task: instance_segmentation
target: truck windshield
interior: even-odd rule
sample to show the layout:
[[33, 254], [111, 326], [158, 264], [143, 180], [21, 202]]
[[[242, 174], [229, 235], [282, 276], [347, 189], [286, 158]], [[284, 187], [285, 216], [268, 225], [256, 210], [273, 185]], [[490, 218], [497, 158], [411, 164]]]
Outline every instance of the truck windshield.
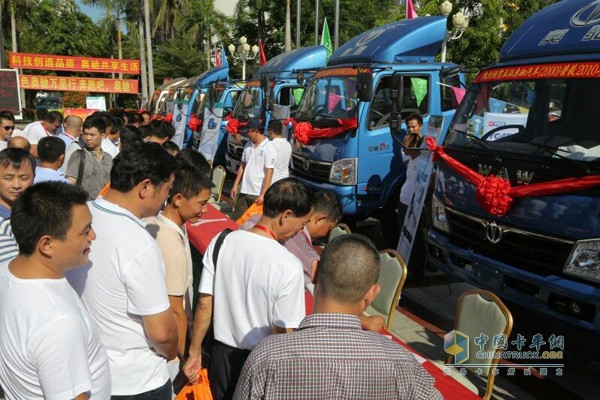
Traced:
[[297, 114], [297, 120], [311, 120], [311, 121], [352, 118], [356, 116], [356, 108], [358, 103], [357, 96], [357, 75], [351, 76], [332, 76], [316, 77], [309, 86], [300, 103]]
[[[204, 116], [205, 109], [207, 106], [209, 97], [208, 92], [204, 93], [199, 93], [196, 97], [193, 105], [192, 106], [191, 113], [196, 115], [202, 120]], [[217, 86], [215, 91], [215, 95], [216, 102], [220, 101], [223, 92], [225, 88], [221, 86]]]
[[239, 119], [260, 118], [262, 115], [262, 111], [263, 95], [261, 87], [257, 85], [252, 85], [249, 83], [242, 91], [238, 97], [232, 115], [234, 118]]
[[511, 153], [532, 155], [556, 159], [563, 158], [586, 162], [600, 160], [600, 79], [592, 78], [581, 79], [565, 78], [551, 78], [549, 79], [513, 80], [475, 83], [464, 99], [456, 113], [445, 142], [445, 146], [483, 150], [504, 154]]

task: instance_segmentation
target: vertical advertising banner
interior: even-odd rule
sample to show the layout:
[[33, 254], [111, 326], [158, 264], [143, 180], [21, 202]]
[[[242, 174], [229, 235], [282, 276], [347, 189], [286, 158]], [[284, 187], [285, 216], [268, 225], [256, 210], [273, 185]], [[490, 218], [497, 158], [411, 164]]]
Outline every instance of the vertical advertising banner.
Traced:
[[218, 146], [218, 142], [222, 118], [223, 112], [223, 103], [215, 103], [213, 108], [206, 107], [204, 114], [204, 118], [201, 137], [198, 151], [205, 156], [207, 160], [213, 162]]
[[[421, 154], [411, 162], [418, 162], [418, 170], [414, 190], [411, 196], [411, 200], [408, 206], [404, 220], [404, 224], [400, 229], [400, 238], [397, 246], [397, 250], [408, 265], [412, 248], [416, 236], [420, 218], [427, 192], [433, 167], [432, 152], [426, 150], [426, 144], [423, 140]], [[434, 116], [430, 116], [428, 125], [425, 134], [426, 137], [433, 137], [437, 145], [441, 134], [444, 120], [444, 116]]]
[[17, 69], [0, 69], [0, 110], [7, 110], [13, 113], [17, 119], [21, 119], [21, 107], [18, 74]]
[[175, 105], [173, 108], [173, 116], [172, 123], [175, 129], [175, 134], [171, 140], [172, 141], [179, 146], [182, 150], [185, 136], [186, 122], [187, 124], [186, 112], [184, 112], [188, 110], [188, 102], [186, 101]]

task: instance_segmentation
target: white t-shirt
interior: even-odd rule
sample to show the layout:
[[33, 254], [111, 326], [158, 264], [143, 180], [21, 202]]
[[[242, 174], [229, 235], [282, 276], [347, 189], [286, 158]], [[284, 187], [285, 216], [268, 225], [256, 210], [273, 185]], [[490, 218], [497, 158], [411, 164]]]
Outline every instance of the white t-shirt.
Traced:
[[107, 354], [101, 342], [96, 328], [75, 292], [65, 279], [22, 279], [15, 277], [5, 265], [0, 271], [0, 353], [2, 357], [0, 364], [0, 383], [9, 399], [54, 399], [58, 400], [71, 399], [82, 393], [91, 392], [91, 399], [105, 400], [111, 396], [111, 382]]
[[242, 157], [242, 161], [245, 165], [241, 185], [240, 193], [259, 196], [261, 191], [263, 181], [265, 176], [264, 168], [274, 168], [275, 164], [275, 152], [273, 148], [268, 145], [269, 140], [265, 138], [261, 143], [255, 147], [249, 140], [246, 145]]
[[253, 349], [260, 340], [270, 334], [274, 326], [285, 328], [297, 328], [305, 315], [303, 268], [299, 260], [277, 241], [250, 232], [234, 231], [229, 234], [223, 242], [219, 253], [216, 272], [212, 260], [212, 254], [217, 236], [211, 241], [203, 259], [204, 266], [198, 293], [214, 295], [214, 306], [213, 319], [215, 339], [227, 345], [242, 349]]
[[101, 339], [107, 349], [112, 379], [112, 395], [131, 395], [146, 392], [163, 386], [169, 378], [166, 366], [166, 359], [151, 349], [144, 331], [142, 316], [158, 314], [170, 308], [165, 282], [165, 271], [159, 247], [145, 228], [145, 223], [127, 210], [100, 198], [89, 203], [93, 219], [93, 226], [97, 236], [91, 247], [90, 262], [86, 266], [70, 271], [67, 277], [72, 285], [80, 295], [90, 314], [98, 326]]
[[270, 141], [269, 146], [273, 147], [275, 154], [275, 159], [273, 176], [271, 184], [272, 184], [282, 179], [289, 177], [289, 167], [292, 150], [291, 144], [287, 140], [283, 138], [276, 138]]
[[107, 153], [111, 155], [112, 158], [116, 157], [119, 151], [118, 150], [117, 146], [115, 146], [110, 139], [106, 138], [105, 137], [102, 141], [101, 146], [102, 150]]
[[51, 133], [45, 129], [42, 125], [42, 121], [38, 121], [31, 124], [26, 131], [26, 137], [29, 142], [33, 145], [37, 145], [40, 139], [47, 136], [51, 136]]

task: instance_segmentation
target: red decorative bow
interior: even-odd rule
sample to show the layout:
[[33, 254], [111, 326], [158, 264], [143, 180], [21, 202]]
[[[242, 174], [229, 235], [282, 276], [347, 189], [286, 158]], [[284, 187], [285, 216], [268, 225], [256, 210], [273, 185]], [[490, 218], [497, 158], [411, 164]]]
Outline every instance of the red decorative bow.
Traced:
[[338, 135], [351, 129], [356, 129], [358, 125], [356, 118], [340, 119], [337, 120], [340, 126], [328, 128], [314, 128], [310, 122], [296, 122], [292, 117], [284, 121], [285, 125], [292, 123], [294, 127], [294, 135], [297, 141], [307, 146], [313, 139], [320, 138], [330, 138]]
[[444, 148], [435, 144], [435, 140], [431, 137], [427, 137], [426, 142], [429, 149], [434, 152], [434, 160], [441, 159], [454, 171], [471, 183], [476, 186], [476, 199], [482, 208], [490, 214], [497, 216], [504, 216], [511, 208], [515, 198], [526, 197], [535, 197], [581, 191], [600, 185], [600, 175], [592, 175], [569, 178], [547, 182], [512, 187], [508, 180], [493, 175], [483, 176], [471, 169], [452, 157], [446, 154]]
[[192, 114], [188, 123], [188, 127], [193, 131], [195, 132], [199, 132], [202, 125], [202, 121], [196, 114]]
[[171, 113], [170, 113], [165, 116], [165, 120], [170, 123], [172, 123], [173, 118], [173, 114]]
[[227, 123], [226, 129], [229, 133], [233, 135], [237, 135], [239, 132], [240, 127], [248, 126], [248, 122], [241, 122], [237, 119], [232, 117], [229, 117], [225, 119], [228, 120], [228, 125]]

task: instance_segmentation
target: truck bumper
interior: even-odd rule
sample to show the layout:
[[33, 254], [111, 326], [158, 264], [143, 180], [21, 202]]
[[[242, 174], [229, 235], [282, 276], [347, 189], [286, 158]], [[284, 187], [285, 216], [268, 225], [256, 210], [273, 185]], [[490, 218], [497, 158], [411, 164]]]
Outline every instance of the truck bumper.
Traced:
[[226, 169], [234, 174], [237, 174], [237, 172], [241, 163], [242, 162], [234, 158], [228, 154], [227, 155], [226, 153], [225, 158]]
[[431, 228], [428, 234], [428, 260], [439, 268], [460, 279], [489, 290], [510, 301], [538, 313], [542, 313], [554, 319], [563, 321], [567, 324], [600, 334], [600, 289], [591, 285], [570, 280], [554, 275], [543, 276], [532, 273], [481, 255], [469, 250], [453, 245], [446, 235]]

